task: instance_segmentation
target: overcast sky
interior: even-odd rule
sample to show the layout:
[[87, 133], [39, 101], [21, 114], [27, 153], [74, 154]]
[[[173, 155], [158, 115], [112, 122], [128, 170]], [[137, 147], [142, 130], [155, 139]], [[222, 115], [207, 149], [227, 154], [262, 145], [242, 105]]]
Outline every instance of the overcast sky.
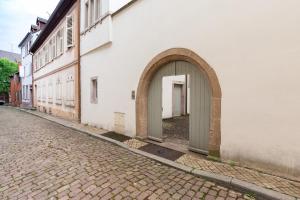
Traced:
[[0, 0], [0, 50], [12, 51], [20, 54], [20, 48], [19, 50], [18, 45], [25, 36], [30, 29], [31, 24], [35, 24], [37, 16], [48, 19], [51, 13], [52, 13], [59, 1], [60, 0]]

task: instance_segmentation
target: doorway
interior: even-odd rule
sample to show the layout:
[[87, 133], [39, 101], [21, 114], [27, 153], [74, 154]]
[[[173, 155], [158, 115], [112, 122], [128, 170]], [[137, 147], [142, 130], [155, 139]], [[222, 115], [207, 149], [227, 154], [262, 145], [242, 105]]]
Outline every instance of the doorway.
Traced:
[[188, 76], [186, 73], [185, 75], [169, 76], [164, 76], [162, 79], [162, 116], [163, 138], [164, 142], [172, 143], [177, 144], [184, 148], [187, 148], [189, 143], [189, 113], [188, 108], [189, 104], [189, 100]]
[[173, 61], [161, 67], [156, 73], [152, 79], [149, 87], [148, 98], [148, 138], [162, 142], [169, 141], [174, 142], [179, 145], [185, 145], [191, 150], [206, 154], [208, 154], [209, 131], [210, 125], [211, 103], [211, 89], [208, 81], [204, 73], [203, 73], [192, 64], [185, 61]]

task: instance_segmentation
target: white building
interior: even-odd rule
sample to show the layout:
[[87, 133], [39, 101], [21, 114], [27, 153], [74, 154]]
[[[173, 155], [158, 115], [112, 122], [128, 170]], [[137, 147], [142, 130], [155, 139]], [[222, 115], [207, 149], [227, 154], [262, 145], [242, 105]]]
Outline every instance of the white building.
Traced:
[[78, 53], [79, 45], [78, 43], [79, 39], [78, 29], [79, 15], [79, 3], [75, 0], [61, 0], [50, 17], [46, 26], [33, 45], [30, 50], [33, 54], [33, 75], [34, 105], [39, 111], [72, 120], [79, 120], [80, 113], [79, 112], [79, 66], [78, 62], [79, 52]]
[[254, 1], [232, 0], [228, 1], [196, 0], [185, 1], [179, 0], [112, 1], [106, 0], [81, 0], [81, 112], [82, 122], [135, 137], [163, 140], [161, 136], [161, 109], [162, 104], [161, 91], [161, 77], [187, 74], [191, 76], [190, 116], [193, 120], [191, 129], [190, 149], [217, 156], [225, 160], [234, 160], [253, 167], [271, 168], [290, 175], [300, 175], [300, 153], [299, 142], [300, 96], [299, 91], [300, 39], [300, 11], [299, 13], [300, 1], [290, 0], [283, 2], [278, 0]]
[[19, 48], [21, 48], [21, 53], [22, 65], [21, 65], [19, 74], [21, 78], [21, 82], [22, 86], [21, 88], [22, 92], [22, 102], [21, 106], [24, 107], [31, 108], [32, 106], [32, 99], [33, 101], [32, 94], [32, 56], [29, 52], [29, 50], [36, 39], [42, 30], [45, 26], [47, 22], [45, 19], [38, 17], [36, 21], [36, 25], [31, 25], [30, 32], [28, 32], [19, 45]]

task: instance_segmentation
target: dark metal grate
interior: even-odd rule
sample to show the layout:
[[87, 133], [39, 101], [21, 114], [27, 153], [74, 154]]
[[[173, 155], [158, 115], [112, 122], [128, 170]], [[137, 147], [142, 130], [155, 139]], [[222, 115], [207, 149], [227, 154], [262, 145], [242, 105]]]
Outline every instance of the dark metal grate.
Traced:
[[102, 135], [104, 136], [118, 141], [123, 142], [131, 139], [130, 137], [120, 134], [113, 132], [108, 132], [103, 134]]
[[174, 161], [176, 160], [183, 155], [184, 155], [184, 153], [174, 150], [157, 145], [150, 143], [140, 148], [139, 149], [148, 153], [150, 153], [166, 159]]

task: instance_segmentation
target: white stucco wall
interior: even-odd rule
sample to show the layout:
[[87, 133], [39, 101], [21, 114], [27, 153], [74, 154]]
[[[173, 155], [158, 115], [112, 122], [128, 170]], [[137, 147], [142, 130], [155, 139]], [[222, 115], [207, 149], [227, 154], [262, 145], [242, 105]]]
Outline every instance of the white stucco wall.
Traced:
[[30, 90], [32, 83], [32, 55], [28, 52], [27, 54], [25, 51], [25, 46], [27, 45], [29, 50], [29, 43], [33, 44], [35, 40], [37, 37], [37, 33], [31, 33], [24, 42], [21, 47], [21, 54], [22, 58], [21, 63], [22, 61], [22, 66], [20, 69], [21, 85], [22, 83], [21, 89], [22, 87], [22, 98], [23, 106], [28, 105], [26, 106], [31, 106], [32, 102], [31, 90]]
[[[219, 79], [222, 91], [222, 109], [221, 128], [222, 140], [221, 148], [222, 158], [239, 161], [257, 166], [279, 166], [283, 172], [294, 174], [300, 169], [300, 150], [299, 146], [300, 136], [300, 125], [298, 121], [300, 117], [300, 96], [299, 92], [300, 54], [300, 0], [267, 0], [263, 1], [257, 0], [248, 1], [232, 0], [225, 1], [209, 0], [190, 0], [188, 4], [181, 0], [149, 0], [138, 1], [112, 18], [112, 43], [92, 51], [81, 58], [82, 104], [82, 122], [96, 125], [108, 129], [113, 130], [114, 112], [125, 113], [125, 119], [126, 135], [135, 136], [135, 101], [131, 99], [131, 90], [137, 90], [139, 79], [145, 67], [154, 56], [170, 48], [182, 47], [192, 50], [208, 62], [215, 71]], [[99, 97], [98, 104], [90, 104], [90, 78], [94, 76], [99, 76]]]

